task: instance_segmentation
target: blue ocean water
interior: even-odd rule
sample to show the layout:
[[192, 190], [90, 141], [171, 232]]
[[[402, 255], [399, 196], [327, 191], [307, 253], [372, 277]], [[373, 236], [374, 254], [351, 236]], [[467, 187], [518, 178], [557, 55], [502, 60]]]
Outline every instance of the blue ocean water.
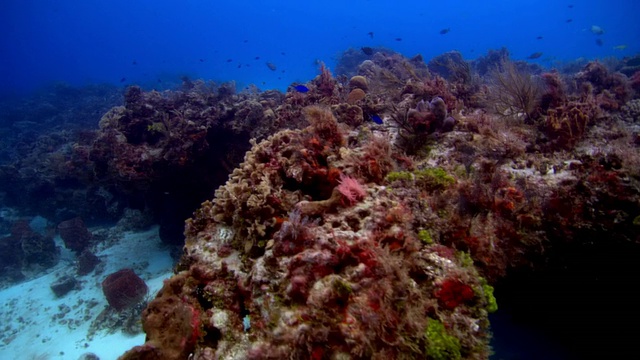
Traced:
[[[410, 57], [419, 53], [426, 59], [450, 50], [459, 50], [468, 60], [484, 54], [487, 50], [507, 47], [514, 59], [523, 59], [538, 51], [543, 55], [534, 61], [550, 66], [556, 62], [630, 55], [640, 52], [640, 24], [637, 20], [640, 2], [633, 0], [604, 1], [600, 0], [553, 1], [549, 0], [435, 1], [402, 0], [398, 1], [356, 0], [350, 2], [333, 0], [281, 1], [143, 0], [82, 1], [70, 0], [7, 0], [0, 3], [0, 92], [12, 92], [30, 90], [49, 82], [64, 82], [73, 85], [101, 82], [126, 85], [136, 83], [153, 87], [184, 75], [220, 81], [236, 80], [239, 88], [253, 83], [262, 89], [276, 88], [284, 89], [294, 81], [307, 81], [318, 73], [318, 62], [322, 61], [332, 68], [340, 54], [349, 47], [376, 46], [388, 47]], [[590, 29], [595, 25], [605, 31], [599, 36]], [[275, 65], [275, 71], [267, 67], [267, 62]]]

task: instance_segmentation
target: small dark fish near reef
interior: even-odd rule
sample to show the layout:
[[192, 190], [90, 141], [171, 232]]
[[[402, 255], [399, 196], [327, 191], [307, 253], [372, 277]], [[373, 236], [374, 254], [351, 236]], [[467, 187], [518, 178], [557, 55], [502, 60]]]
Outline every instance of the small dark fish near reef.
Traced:
[[449, 31], [450, 33], [450, 28], [445, 28], [447, 29], [443, 29], [439, 31], [439, 34], [443, 35], [448, 33]]
[[372, 121], [376, 123], [377, 124], [383, 124], [383, 120], [382, 119], [379, 115], [375, 114], [372, 114], [370, 117]]
[[395, 38], [395, 41], [402, 41], [402, 38]]
[[536, 59], [540, 58], [543, 54], [542, 52], [536, 52], [532, 54], [527, 57], [527, 59]]
[[566, 23], [570, 23], [574, 20], [571, 19], [568, 19], [567, 18]]
[[599, 38], [595, 40], [596, 45], [601, 46], [605, 45], [604, 44], [604, 41], [601, 39]]
[[367, 35], [371, 38], [375, 37], [374, 36], [374, 33], [372, 32], [368, 32]]
[[120, 79], [120, 81], [121, 83], [126, 81], [126, 78], [124, 77]]
[[361, 50], [364, 54], [369, 56], [373, 54], [374, 51], [373, 50], [371, 47], [362, 47]]
[[267, 61], [266, 65], [270, 70], [274, 71], [278, 70], [277, 69], [276, 65], [272, 64], [274, 63], [268, 62]]
[[541, 36], [537, 36], [536, 39], [539, 40], [543, 39], [543, 37]]
[[309, 88], [304, 85], [296, 85], [295, 87], [294, 85], [294, 90], [301, 93], [305, 93], [309, 91]]

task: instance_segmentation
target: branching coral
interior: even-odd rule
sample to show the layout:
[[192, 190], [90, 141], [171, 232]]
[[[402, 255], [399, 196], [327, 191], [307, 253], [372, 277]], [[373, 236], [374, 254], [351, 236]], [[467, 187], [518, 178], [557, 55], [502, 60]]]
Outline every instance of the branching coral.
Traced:
[[532, 122], [536, 104], [541, 93], [541, 87], [538, 79], [523, 70], [516, 68], [513, 62], [506, 60], [501, 65], [501, 69], [495, 69], [491, 72], [489, 94], [489, 100], [494, 110], [500, 115], [517, 117], [523, 115], [526, 122]]

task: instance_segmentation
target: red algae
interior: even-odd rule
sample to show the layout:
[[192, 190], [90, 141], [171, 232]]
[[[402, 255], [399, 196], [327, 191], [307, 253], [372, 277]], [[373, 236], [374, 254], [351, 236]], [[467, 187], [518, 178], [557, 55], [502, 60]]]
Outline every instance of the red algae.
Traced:
[[[106, 211], [120, 212], [119, 205], [140, 200], [171, 197], [170, 204], [184, 210], [173, 225], [163, 221], [160, 234], [165, 242], [186, 245], [176, 272], [142, 314], [148, 342], [127, 352], [121, 359], [270, 359], [279, 358], [330, 359], [426, 358], [438, 355], [437, 339], [447, 339], [449, 353], [465, 359], [487, 359], [491, 351], [488, 313], [498, 308], [491, 287], [512, 274], [535, 269], [569, 244], [638, 244], [640, 157], [636, 123], [640, 113], [637, 72], [624, 75], [594, 61], [572, 71], [548, 70], [510, 59], [505, 48], [467, 63], [458, 52], [443, 54], [426, 63], [420, 55], [409, 59], [391, 51], [372, 49], [364, 61], [351, 65], [349, 77], [335, 76], [322, 64], [317, 78], [287, 92], [236, 92], [232, 84], [213, 85], [187, 79], [181, 88], [164, 94], [131, 86], [126, 92], [124, 106], [114, 108], [103, 116], [99, 129], [84, 135], [65, 152], [46, 153], [46, 141], [40, 141], [24, 159], [37, 171], [7, 171], [12, 167], [0, 168], [0, 178], [21, 187], [29, 199], [38, 192], [30, 183], [72, 183], [69, 179], [101, 189], [88, 193], [86, 206], [78, 205], [78, 214], [99, 203]], [[29, 238], [18, 258], [32, 259], [38, 240]], [[183, 237], [182, 222], [199, 202], [200, 206], [187, 220]], [[154, 202], [150, 214], [163, 213]]]

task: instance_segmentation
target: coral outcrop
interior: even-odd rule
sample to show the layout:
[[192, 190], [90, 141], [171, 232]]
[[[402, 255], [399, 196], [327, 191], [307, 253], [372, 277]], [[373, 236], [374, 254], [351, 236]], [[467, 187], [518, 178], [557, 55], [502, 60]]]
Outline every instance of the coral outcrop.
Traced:
[[38, 273], [39, 271], [48, 269], [57, 264], [59, 259], [59, 252], [52, 237], [48, 235], [43, 235], [33, 230], [27, 220], [17, 220], [12, 224], [9, 235], [0, 237], [0, 281], [14, 281], [24, 279], [24, 273]]
[[[310, 126], [305, 129], [284, 131], [254, 145], [239, 168], [234, 171], [226, 185], [217, 190], [215, 200], [203, 204], [186, 225], [187, 243], [179, 275], [167, 283], [160, 296], [152, 302], [143, 320], [145, 327], [154, 322], [155, 304], [160, 307], [167, 292], [173, 292], [173, 305], [170, 318], [181, 319], [183, 330], [176, 335], [187, 341], [163, 340], [166, 333], [155, 326], [146, 344], [131, 351], [122, 357], [130, 360], [142, 354], [161, 354], [175, 360], [189, 351], [197, 359], [220, 358], [264, 359], [285, 357], [304, 358], [370, 358], [399, 357], [420, 358], [433, 351], [450, 351], [465, 357], [486, 357], [489, 339], [487, 309], [492, 300], [484, 281], [463, 253], [420, 240], [413, 213], [397, 193], [384, 185], [385, 174], [399, 166], [393, 159], [393, 151], [388, 147], [386, 157], [365, 160], [372, 143], [381, 145], [380, 134], [375, 134], [353, 146], [346, 146], [345, 131], [328, 108], [312, 107], [305, 110]], [[380, 174], [362, 173], [361, 162], [375, 164], [387, 162]], [[454, 339], [455, 347], [437, 350], [438, 336]], [[183, 344], [177, 350], [173, 344]]]
[[119, 311], [132, 307], [143, 300], [148, 291], [148, 287], [144, 281], [130, 269], [122, 269], [107, 276], [102, 283], [102, 290], [110, 306]]
[[[486, 92], [462, 74], [475, 68], [454, 54], [438, 59], [438, 67], [451, 81], [430, 73], [420, 58], [405, 59], [396, 54], [371, 51], [357, 68], [356, 80], [335, 80], [324, 66], [319, 76], [307, 85], [308, 92], [290, 92], [274, 113], [276, 122], [294, 123], [304, 117], [307, 127], [280, 131], [262, 141], [251, 140], [252, 148], [211, 200], [205, 201], [187, 222], [185, 252], [176, 275], [168, 281], [142, 317], [148, 341], [125, 354], [122, 358], [267, 359], [288, 357], [317, 359], [412, 358], [446, 359], [455, 358], [482, 359], [490, 356], [488, 313], [498, 308], [493, 287], [512, 272], [532, 268], [548, 259], [550, 251], [593, 241], [639, 243], [634, 215], [640, 213], [640, 195], [637, 189], [637, 145], [620, 133], [631, 124], [609, 117], [616, 107], [606, 100], [620, 101], [629, 95], [609, 98], [605, 93], [625, 78], [608, 74], [598, 83], [599, 66], [591, 65], [573, 79], [583, 81], [580, 89], [572, 88], [557, 72], [540, 75], [547, 89], [529, 99], [538, 106], [505, 113], [496, 113]], [[490, 68], [493, 61], [504, 66], [509, 54], [502, 51], [475, 65]], [[524, 79], [537, 81], [537, 73], [519, 63], [509, 63]], [[621, 146], [607, 150], [597, 139], [614, 139]], [[355, 109], [361, 109], [364, 122], [355, 120]], [[587, 144], [600, 146], [598, 152], [584, 150]]]
[[75, 218], [61, 222], [58, 226], [58, 231], [67, 248], [74, 251], [79, 254], [88, 247], [92, 238], [92, 234], [86, 227], [84, 223], [80, 217], [75, 217]]

